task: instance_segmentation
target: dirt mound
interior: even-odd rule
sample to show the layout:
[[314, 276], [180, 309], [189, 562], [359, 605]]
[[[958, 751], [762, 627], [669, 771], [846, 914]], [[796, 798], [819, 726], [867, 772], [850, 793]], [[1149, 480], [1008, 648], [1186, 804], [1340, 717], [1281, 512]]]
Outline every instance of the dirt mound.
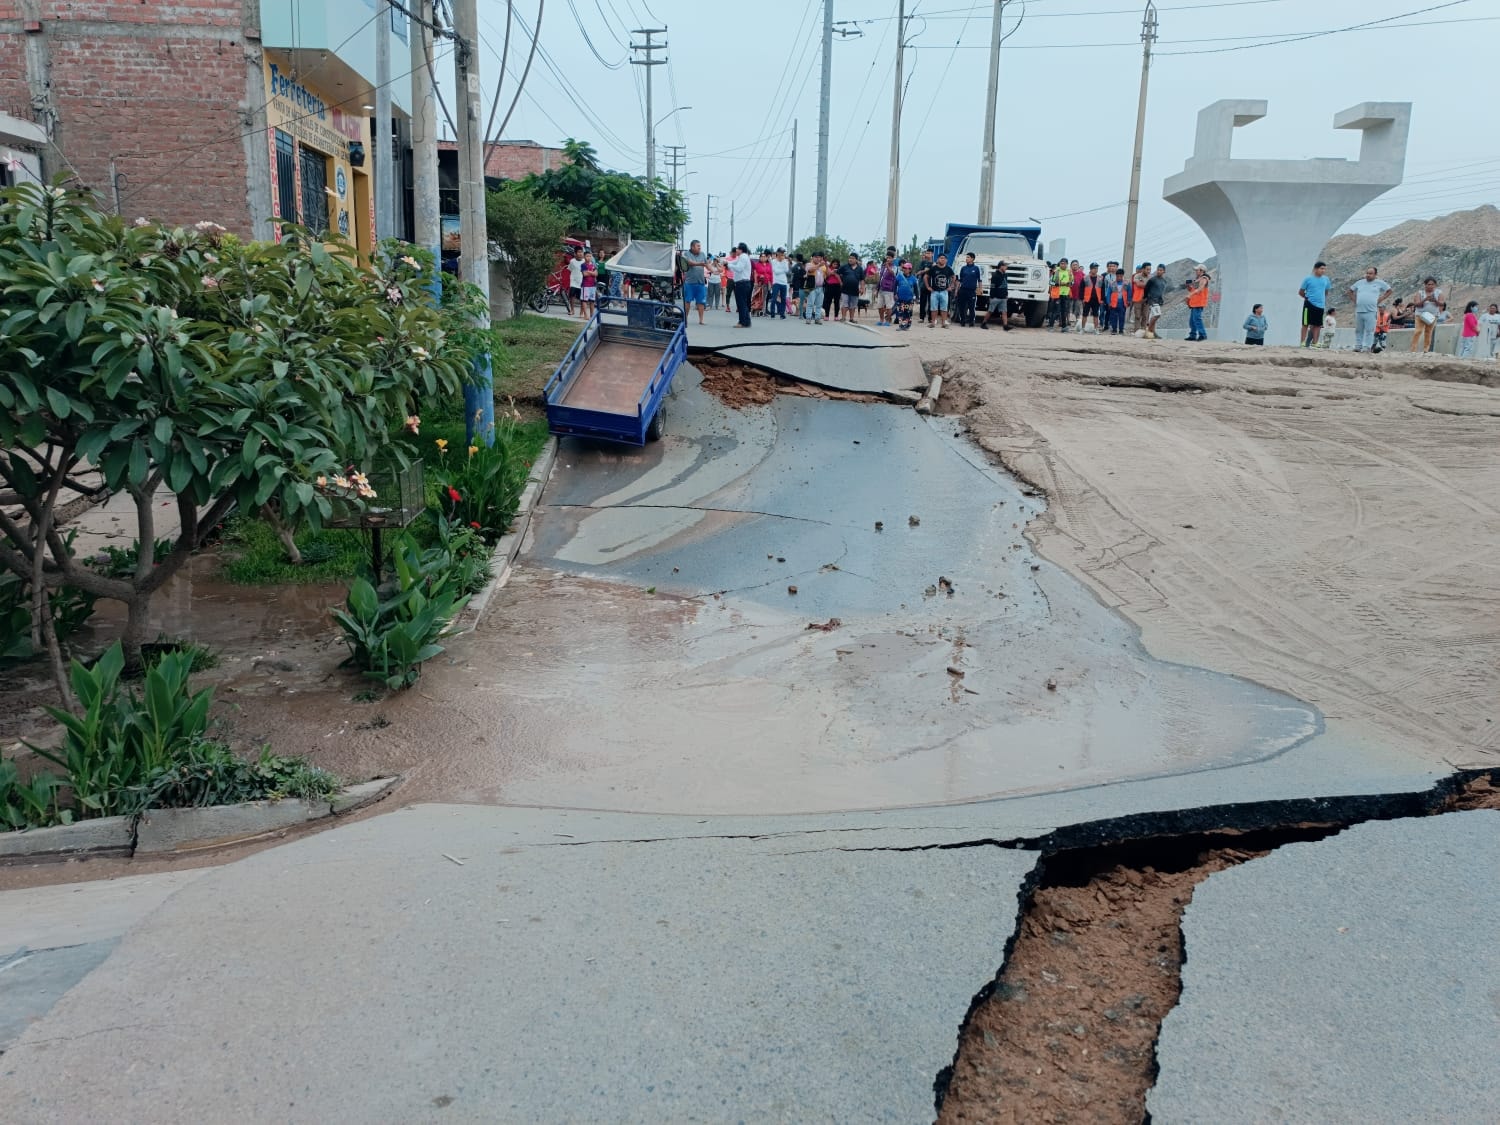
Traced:
[[830, 400], [881, 403], [888, 401], [877, 395], [832, 390], [805, 383], [751, 365], [735, 362], [717, 354], [694, 358], [693, 362], [700, 370], [704, 389], [727, 406], [736, 409], [769, 404], [779, 394]]

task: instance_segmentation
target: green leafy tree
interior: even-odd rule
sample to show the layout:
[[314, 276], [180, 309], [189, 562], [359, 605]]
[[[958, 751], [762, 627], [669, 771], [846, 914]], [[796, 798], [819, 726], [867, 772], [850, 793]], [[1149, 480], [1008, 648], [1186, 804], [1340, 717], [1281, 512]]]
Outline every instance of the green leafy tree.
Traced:
[[569, 229], [577, 231], [605, 231], [629, 234], [635, 238], [657, 241], [676, 241], [677, 232], [685, 225], [687, 217], [681, 193], [658, 183], [649, 183], [643, 178], [601, 168], [595, 150], [585, 142], [569, 138], [563, 145], [565, 162], [559, 167], [518, 181], [531, 194], [556, 205]]
[[487, 194], [486, 206], [488, 234], [506, 256], [506, 267], [511, 284], [515, 313], [519, 315], [528, 301], [545, 289], [548, 277], [556, 266], [559, 249], [566, 231], [566, 222], [560, 209], [549, 200], [534, 195], [522, 185], [509, 184]]
[[831, 236], [819, 236], [813, 235], [802, 239], [793, 249], [793, 253], [801, 253], [810, 259], [814, 253], [820, 253], [839, 262], [843, 262], [850, 252], [859, 252], [859, 248], [843, 238]]
[[[432, 273], [420, 259], [384, 247], [367, 266], [345, 245], [327, 246], [290, 229], [281, 243], [240, 243], [209, 222], [184, 231], [138, 221], [134, 227], [100, 211], [84, 193], [26, 184], [0, 193], [0, 451], [0, 484], [16, 493], [24, 518], [0, 512], [0, 566], [28, 582], [35, 623], [50, 623], [49, 600], [62, 585], [125, 604], [127, 620], [122, 638], [126, 658], [138, 664], [151, 599], [230, 510], [273, 507], [284, 523], [318, 525], [333, 509], [323, 486], [352, 466], [364, 465], [424, 395], [456, 394], [467, 369], [467, 355], [443, 333], [444, 313], [426, 296]], [[138, 547], [134, 566], [125, 574], [103, 575], [74, 556], [56, 525], [61, 489], [96, 467], [108, 492], [126, 492], [134, 501]], [[164, 555], [157, 548], [156, 508], [160, 491], [170, 493], [182, 531]], [[45, 627], [43, 638], [64, 705], [74, 705], [56, 632]]]

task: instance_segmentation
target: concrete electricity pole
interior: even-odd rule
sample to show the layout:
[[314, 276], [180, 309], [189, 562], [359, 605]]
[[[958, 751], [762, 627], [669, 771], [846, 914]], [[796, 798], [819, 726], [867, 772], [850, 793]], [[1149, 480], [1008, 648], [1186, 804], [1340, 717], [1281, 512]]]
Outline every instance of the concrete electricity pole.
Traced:
[[685, 145], [664, 145], [667, 152], [665, 163], [671, 174], [671, 187], [675, 192], [678, 188], [679, 179], [678, 173], [681, 168], [685, 166]]
[[706, 253], [713, 255], [711, 235], [711, 230], [713, 218], [713, 197], [710, 193], [706, 198], [704, 247]]
[[[461, 246], [460, 253], [461, 279], [482, 291], [484, 309], [477, 327], [488, 328], [490, 288], [484, 174], [483, 93], [478, 66], [478, 33], [476, 0], [451, 0], [456, 44], [454, 53]], [[492, 367], [488, 353], [480, 353], [474, 360], [475, 379], [465, 386], [465, 417], [469, 444], [494, 444], [494, 403]]]
[[1128, 271], [1136, 267], [1135, 251], [1145, 120], [1152, 46], [1158, 35], [1157, 10], [1153, 0], [1147, 0], [1142, 26], [1143, 58], [1126, 224], [1122, 264]]
[[824, 0], [824, 13], [822, 37], [820, 106], [819, 112], [818, 157], [815, 208], [815, 234], [821, 238], [827, 235], [828, 184], [833, 23], [833, 0]]
[[795, 244], [794, 228], [795, 224], [796, 180], [798, 121], [794, 119], [790, 166], [790, 174], [787, 239], [786, 246], [789, 253]]
[[414, 243], [433, 253], [436, 261], [441, 264], [441, 237], [436, 124], [437, 116], [433, 86], [434, 78], [427, 65], [432, 42], [433, 0], [418, 0], [415, 7], [419, 20], [412, 23], [409, 33], [410, 52], [412, 124]]
[[655, 59], [654, 52], [666, 49], [667, 43], [652, 43], [653, 35], [666, 35], [667, 28], [653, 29], [632, 29], [631, 34], [645, 36], [645, 44], [630, 43], [631, 52], [640, 52], [644, 54], [644, 59], [631, 58], [631, 65], [645, 67], [646, 167], [646, 177], [649, 185], [655, 181], [656, 160], [654, 136], [655, 126], [652, 104], [652, 67], [666, 64], [667, 58]]
[[393, 138], [392, 118], [390, 41], [392, 11], [387, 0], [376, 0], [375, 67], [376, 73], [373, 183], [377, 239], [384, 240], [395, 236], [395, 219], [393, 182], [396, 165]]
[[977, 219], [978, 225], [988, 225], [992, 220], [996, 164], [995, 134], [998, 102], [1000, 49], [1003, 37], [1002, 30], [1005, 0], [995, 0], [994, 4], [984, 131], [979, 200]]
[[905, 0], [899, 0], [897, 26], [897, 49], [893, 101], [893, 114], [887, 223], [887, 244], [900, 246], [898, 233], [900, 178], [900, 135], [903, 95], [903, 65], [906, 23]]

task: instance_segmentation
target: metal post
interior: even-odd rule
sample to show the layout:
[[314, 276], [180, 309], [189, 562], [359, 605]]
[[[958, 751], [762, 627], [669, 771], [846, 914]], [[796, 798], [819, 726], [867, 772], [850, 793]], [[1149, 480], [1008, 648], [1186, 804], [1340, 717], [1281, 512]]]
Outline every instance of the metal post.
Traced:
[[710, 193], [706, 198], [705, 219], [705, 233], [704, 244], [706, 252], [712, 256], [711, 226], [713, 217], [712, 210], [712, 201], [713, 197]]
[[374, 141], [373, 182], [376, 234], [378, 240], [390, 239], [395, 233], [392, 181], [396, 165], [393, 145], [390, 48], [392, 11], [387, 0], [376, 0], [375, 59], [375, 127], [372, 132]]
[[653, 112], [651, 67], [665, 65], [668, 59], [654, 59], [654, 52], [666, 49], [667, 43], [652, 43], [653, 35], [666, 35], [667, 28], [654, 29], [632, 29], [631, 34], [645, 36], [645, 44], [631, 43], [630, 48], [632, 52], [643, 52], [644, 59], [631, 58], [631, 65], [645, 67], [646, 164], [646, 177], [648, 185], [654, 183], [656, 170], [655, 135], [655, 121]]
[[798, 120], [794, 119], [791, 155], [790, 161], [789, 192], [787, 240], [786, 246], [789, 253], [795, 245], [794, 230], [795, 226], [796, 174], [798, 133]]
[[1130, 271], [1136, 267], [1135, 251], [1145, 120], [1152, 46], [1158, 35], [1157, 8], [1152, 0], [1148, 0], [1144, 13], [1141, 37], [1143, 44], [1143, 58], [1126, 224], [1122, 265]]
[[437, 115], [432, 73], [426, 64], [432, 41], [433, 0], [419, 0], [416, 9], [421, 21], [412, 23], [409, 32], [411, 80], [414, 243], [431, 252], [437, 262], [441, 263], [441, 235], [436, 122]]
[[821, 81], [818, 142], [818, 158], [815, 209], [815, 234], [820, 238], [827, 236], [828, 189], [833, 21], [833, 0], [824, 0], [824, 16], [822, 38]]
[[[478, 66], [478, 34], [476, 0], [452, 0], [452, 12], [457, 44], [454, 53], [461, 240], [460, 273], [462, 280], [479, 288], [484, 297], [478, 327], [488, 327], [490, 288], [484, 178], [483, 93]], [[487, 351], [474, 357], [474, 379], [464, 388], [466, 425], [469, 444], [494, 444], [494, 402], [492, 365]]]
[[988, 225], [992, 220], [996, 164], [996, 144], [995, 137], [998, 103], [1000, 50], [1003, 36], [1002, 32], [1004, 0], [995, 0], [992, 21], [992, 39], [990, 51], [988, 83], [985, 112], [979, 200], [977, 219], [978, 225]]
[[900, 176], [900, 132], [903, 96], [903, 65], [906, 23], [905, 0], [898, 1], [897, 53], [893, 99], [893, 115], [887, 221], [887, 245], [900, 245], [898, 235]]
[[736, 245], [735, 240], [735, 201], [731, 200], [730, 237], [731, 249]]

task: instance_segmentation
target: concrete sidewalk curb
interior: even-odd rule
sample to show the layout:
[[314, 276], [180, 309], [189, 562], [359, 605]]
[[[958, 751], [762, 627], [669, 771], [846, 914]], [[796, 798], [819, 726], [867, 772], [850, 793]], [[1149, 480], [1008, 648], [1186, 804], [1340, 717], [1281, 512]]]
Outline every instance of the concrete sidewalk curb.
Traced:
[[214, 848], [251, 839], [313, 821], [346, 815], [385, 797], [401, 778], [392, 776], [345, 787], [328, 800], [311, 801], [291, 799], [199, 808], [159, 809], [142, 814], [138, 821], [130, 817], [112, 817], [55, 827], [0, 834], [0, 864], [13, 861], [44, 862], [86, 857], [172, 854]]
[[477, 629], [495, 592], [507, 583], [513, 563], [520, 550], [542, 491], [548, 481], [557, 456], [558, 438], [551, 436], [534, 462], [527, 484], [521, 495], [516, 516], [509, 531], [495, 544], [490, 563], [490, 578], [482, 590], [473, 596], [447, 636], [451, 638], [469, 633]]

